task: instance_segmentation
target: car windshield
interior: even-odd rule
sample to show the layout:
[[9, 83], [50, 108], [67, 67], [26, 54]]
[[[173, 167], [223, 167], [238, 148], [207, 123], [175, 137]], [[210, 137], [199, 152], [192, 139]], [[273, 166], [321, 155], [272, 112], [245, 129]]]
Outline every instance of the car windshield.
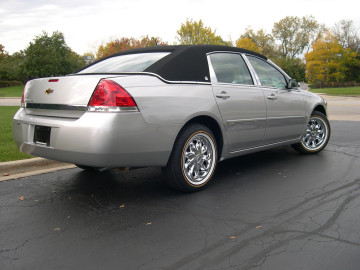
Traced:
[[90, 73], [110, 73], [133, 72], [141, 72], [162, 58], [171, 53], [169, 52], [156, 52], [152, 53], [142, 53], [122, 55], [109, 58], [99, 62], [80, 71], [79, 74]]

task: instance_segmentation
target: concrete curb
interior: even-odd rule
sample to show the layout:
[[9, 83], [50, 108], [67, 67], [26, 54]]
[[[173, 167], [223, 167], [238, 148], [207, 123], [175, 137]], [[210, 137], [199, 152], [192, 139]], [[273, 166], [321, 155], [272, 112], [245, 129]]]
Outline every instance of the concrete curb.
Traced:
[[77, 167], [75, 165], [66, 163], [59, 162], [42, 158], [30, 158], [32, 159], [18, 160], [19, 161], [1, 162], [0, 165], [0, 181], [4, 181], [8, 180], [21, 178], [39, 174], [47, 173], [65, 169], [73, 168]]

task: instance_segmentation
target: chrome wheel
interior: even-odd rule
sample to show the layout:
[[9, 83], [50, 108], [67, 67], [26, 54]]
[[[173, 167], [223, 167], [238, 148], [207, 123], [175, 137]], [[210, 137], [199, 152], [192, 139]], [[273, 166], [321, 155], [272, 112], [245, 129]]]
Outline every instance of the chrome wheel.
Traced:
[[182, 160], [182, 170], [185, 177], [189, 184], [193, 186], [200, 186], [207, 182], [211, 177], [213, 173], [216, 162], [216, 151], [215, 144], [213, 140], [207, 133], [203, 132], [195, 132], [187, 141], [183, 149]]
[[301, 141], [301, 143], [302, 147], [306, 149], [308, 151], [316, 151], [322, 148], [327, 142], [329, 135], [329, 131], [328, 126], [324, 119], [318, 116], [311, 116], [307, 126], [306, 132]]

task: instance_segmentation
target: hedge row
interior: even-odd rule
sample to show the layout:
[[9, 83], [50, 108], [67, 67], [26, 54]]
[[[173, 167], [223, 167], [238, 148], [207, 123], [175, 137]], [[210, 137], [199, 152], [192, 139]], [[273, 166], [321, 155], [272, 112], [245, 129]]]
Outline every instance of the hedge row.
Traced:
[[352, 81], [350, 82], [332, 82], [314, 83], [310, 85], [310, 88], [314, 89], [325, 88], [338, 88], [360, 86], [360, 82]]
[[19, 81], [0, 81], [0, 88], [3, 87], [8, 87], [12, 86], [23, 85], [23, 82]]

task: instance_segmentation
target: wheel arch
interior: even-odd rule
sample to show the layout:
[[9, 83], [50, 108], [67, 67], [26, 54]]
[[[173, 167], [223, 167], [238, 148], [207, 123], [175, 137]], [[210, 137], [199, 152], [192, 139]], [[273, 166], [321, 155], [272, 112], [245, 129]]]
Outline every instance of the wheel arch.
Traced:
[[315, 107], [312, 111], [313, 114], [314, 111], [318, 111], [322, 113], [326, 116], [327, 116], [327, 113], [325, 107], [322, 105], [319, 104], [316, 106]]
[[[213, 133], [214, 134], [217, 146], [218, 157], [218, 161], [220, 161], [220, 157], [221, 158], [224, 145], [224, 135], [220, 125], [217, 120], [210, 116], [206, 115], [202, 115], [191, 118], [187, 121], [179, 131], [177, 135], [178, 136], [184, 128], [185, 128], [191, 124], [197, 123], [200, 124], [204, 125], [210, 129]], [[176, 137], [175, 142], [177, 138], [178, 137]]]

